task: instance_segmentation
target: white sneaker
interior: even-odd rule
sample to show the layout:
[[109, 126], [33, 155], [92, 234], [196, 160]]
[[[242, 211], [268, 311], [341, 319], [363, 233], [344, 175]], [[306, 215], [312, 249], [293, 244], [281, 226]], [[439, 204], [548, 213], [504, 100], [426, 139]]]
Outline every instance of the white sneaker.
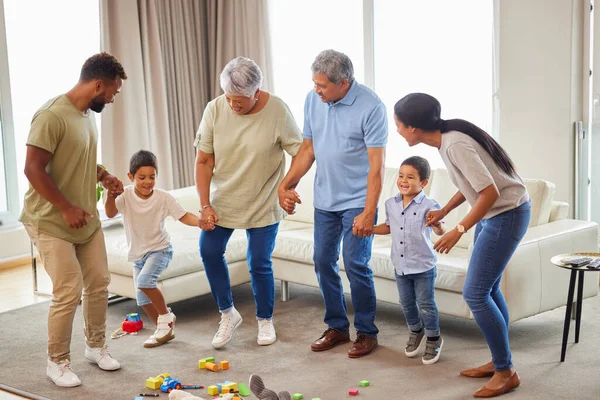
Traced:
[[221, 320], [219, 323], [219, 328], [212, 341], [212, 346], [216, 349], [224, 347], [232, 338], [233, 333], [236, 328], [240, 326], [242, 322], [242, 318], [238, 311], [234, 307], [230, 312], [222, 313]]
[[176, 320], [176, 316], [171, 312], [167, 313], [169, 314], [159, 315], [157, 321], [157, 328], [153, 335], [158, 343], [162, 344], [175, 338], [174, 331], [174, 325]]
[[55, 363], [48, 359], [47, 362], [46, 376], [58, 386], [61, 387], [75, 387], [81, 385], [81, 381], [71, 368], [69, 360], [65, 360], [59, 363]]
[[121, 368], [120, 364], [117, 360], [112, 357], [106, 345], [100, 348], [91, 348], [86, 345], [85, 358], [92, 362], [96, 363], [102, 370], [109, 371], [117, 370]]
[[273, 344], [276, 340], [276, 332], [273, 323], [272, 319], [266, 320], [268, 319], [258, 320], [258, 332], [257, 343], [262, 346]]

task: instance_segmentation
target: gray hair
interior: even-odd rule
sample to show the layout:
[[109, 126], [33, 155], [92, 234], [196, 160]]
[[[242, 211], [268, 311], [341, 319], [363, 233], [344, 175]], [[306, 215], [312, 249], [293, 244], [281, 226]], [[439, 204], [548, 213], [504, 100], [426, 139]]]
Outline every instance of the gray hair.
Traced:
[[354, 71], [352, 62], [346, 54], [330, 49], [329, 50], [325, 50], [318, 54], [311, 67], [313, 73], [317, 74], [320, 73], [324, 73], [331, 82], [338, 85], [343, 79], [347, 79], [351, 84], [354, 79]]
[[258, 65], [251, 59], [244, 57], [237, 57], [228, 63], [223, 70], [220, 76], [220, 83], [221, 87], [225, 93], [233, 95], [239, 95], [249, 97], [253, 95], [260, 87], [262, 83], [262, 72]]

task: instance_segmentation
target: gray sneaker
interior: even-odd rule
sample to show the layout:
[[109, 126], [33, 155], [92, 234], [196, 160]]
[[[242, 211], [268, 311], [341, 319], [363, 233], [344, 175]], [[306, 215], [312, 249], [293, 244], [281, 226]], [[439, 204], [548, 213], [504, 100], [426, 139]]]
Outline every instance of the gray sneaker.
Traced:
[[418, 333], [411, 331], [405, 349], [405, 355], [408, 357], [413, 357], [422, 351], [425, 343], [424, 336], [424, 330], [420, 330], [422, 331]]
[[426, 341], [426, 347], [425, 352], [422, 358], [423, 364], [428, 365], [436, 363], [439, 359], [441, 352], [443, 343], [443, 339], [441, 337], [436, 341]]

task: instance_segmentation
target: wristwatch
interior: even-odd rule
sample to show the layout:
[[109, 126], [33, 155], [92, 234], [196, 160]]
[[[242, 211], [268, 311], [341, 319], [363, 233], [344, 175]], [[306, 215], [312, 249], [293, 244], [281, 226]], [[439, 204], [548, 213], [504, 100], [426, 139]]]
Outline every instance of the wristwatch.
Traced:
[[457, 224], [456, 228], [458, 232], [462, 234], [466, 232], [465, 227], [463, 225], [459, 224]]

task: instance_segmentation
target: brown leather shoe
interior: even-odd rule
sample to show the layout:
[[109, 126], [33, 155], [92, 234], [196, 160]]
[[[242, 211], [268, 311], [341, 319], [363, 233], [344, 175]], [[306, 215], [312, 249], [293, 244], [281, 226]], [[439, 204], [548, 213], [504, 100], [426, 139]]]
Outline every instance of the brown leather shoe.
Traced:
[[378, 344], [377, 338], [371, 338], [362, 333], [358, 333], [357, 338], [348, 353], [349, 358], [357, 358], [365, 356], [372, 352], [372, 350], [376, 348]]
[[478, 378], [491, 377], [494, 375], [495, 371], [494, 370], [488, 371], [490, 370], [484, 370], [477, 368], [472, 368], [470, 369], [464, 370], [460, 372], [460, 375], [467, 377], [474, 378]]
[[500, 388], [495, 390], [487, 388], [484, 386], [482, 387], [474, 393], [474, 397], [483, 398], [488, 398], [497, 396], [502, 395], [516, 388], [520, 385], [520, 380], [518, 374], [515, 372], [509, 379], [504, 386]]
[[343, 343], [350, 342], [349, 331], [341, 332], [331, 328], [328, 328], [322, 335], [321, 337], [311, 344], [311, 350], [316, 352], [323, 351], [331, 349], [337, 345]]

